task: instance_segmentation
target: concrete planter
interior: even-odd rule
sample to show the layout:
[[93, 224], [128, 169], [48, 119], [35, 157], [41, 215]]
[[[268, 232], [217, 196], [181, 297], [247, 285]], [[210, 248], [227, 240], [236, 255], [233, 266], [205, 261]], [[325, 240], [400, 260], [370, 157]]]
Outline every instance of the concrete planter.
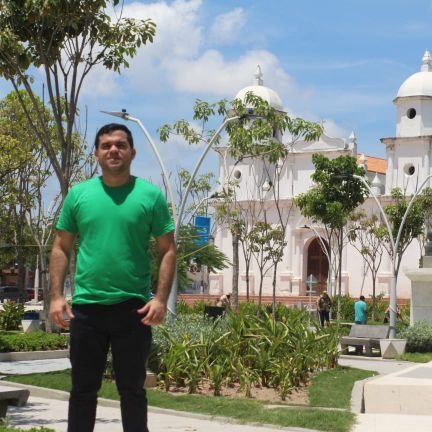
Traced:
[[28, 332], [32, 332], [40, 330], [40, 323], [39, 319], [24, 319], [20, 321], [22, 326], [23, 332], [27, 333]]
[[383, 359], [393, 359], [397, 358], [405, 352], [406, 343], [407, 343], [406, 339], [395, 339], [388, 338], [390, 339], [381, 339], [380, 342], [381, 354]]

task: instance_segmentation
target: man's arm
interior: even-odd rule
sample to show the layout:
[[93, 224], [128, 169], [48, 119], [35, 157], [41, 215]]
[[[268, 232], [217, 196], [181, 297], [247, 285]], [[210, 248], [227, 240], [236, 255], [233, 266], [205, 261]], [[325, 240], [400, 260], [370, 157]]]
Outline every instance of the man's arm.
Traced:
[[52, 320], [57, 326], [64, 328], [68, 325], [64, 316], [65, 312], [72, 319], [73, 315], [68, 304], [63, 295], [63, 287], [68, 265], [70, 255], [74, 245], [76, 234], [65, 231], [57, 231], [53, 244], [50, 260], [49, 270], [50, 276], [50, 309], [49, 313]]
[[171, 232], [156, 238], [156, 246], [161, 258], [158, 274], [158, 284], [155, 298], [150, 301], [142, 308], [137, 312], [144, 315], [142, 323], [146, 325], [157, 325], [161, 323], [166, 315], [167, 303], [170, 292], [175, 270], [176, 270], [176, 247], [174, 239], [174, 232]]

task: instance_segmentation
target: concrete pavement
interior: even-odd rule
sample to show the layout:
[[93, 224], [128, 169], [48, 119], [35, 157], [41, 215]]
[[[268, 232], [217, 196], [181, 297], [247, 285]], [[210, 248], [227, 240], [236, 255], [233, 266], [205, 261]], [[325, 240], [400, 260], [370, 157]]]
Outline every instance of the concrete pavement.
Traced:
[[[353, 389], [351, 406], [352, 410], [357, 416], [357, 422], [351, 432], [430, 432], [432, 429], [432, 406], [429, 415], [384, 414], [375, 413], [371, 414], [360, 412], [363, 395], [363, 390], [364, 382], [357, 382]], [[417, 363], [406, 362], [394, 360], [387, 360], [380, 358], [369, 358], [361, 356], [347, 355], [349, 356], [340, 356], [339, 365], [348, 366], [360, 369], [375, 371], [382, 375], [389, 375], [420, 365]]]
[[[222, 418], [215, 419], [208, 416], [158, 409], [150, 407], [149, 424], [151, 432], [171, 431], [176, 432], [196, 432], [200, 431], [211, 432], [272, 432], [276, 430], [285, 431], [307, 431], [299, 428], [280, 428], [269, 426], [262, 426], [242, 425], [228, 422]], [[46, 394], [31, 390], [31, 394], [28, 405], [24, 407], [10, 407], [8, 413], [10, 424], [29, 429], [35, 426], [45, 426], [53, 428], [57, 432], [66, 431], [67, 400], [67, 394], [60, 392], [54, 396], [50, 393]], [[363, 391], [363, 383], [358, 382], [353, 390], [352, 403], [352, 410], [357, 414], [357, 422], [351, 432], [405, 432], [409, 431], [422, 432], [430, 431], [432, 427], [432, 406], [430, 415], [372, 414], [361, 414], [360, 410]], [[381, 374], [390, 374], [413, 366], [414, 363], [353, 356], [342, 356], [339, 363], [346, 366], [375, 371]], [[27, 373], [44, 371], [65, 369], [69, 367], [69, 359], [59, 359], [55, 360], [46, 360], [19, 362], [0, 362], [0, 373]], [[101, 400], [98, 407], [98, 424], [94, 432], [122, 432], [118, 402]]]
[[[305, 432], [307, 429], [289, 428], [283, 428], [235, 424], [227, 422], [221, 418], [215, 419], [205, 416], [151, 408], [149, 414], [149, 431], [154, 432], [198, 432], [202, 431], [209, 432], [252, 432], [299, 431]], [[57, 432], [67, 432], [67, 402], [58, 400], [35, 397], [31, 397], [28, 404], [24, 407], [10, 407], [8, 411], [10, 424], [24, 428], [44, 426], [52, 428]], [[123, 432], [120, 417], [120, 411], [118, 407], [108, 407], [99, 405], [98, 408], [95, 432]]]

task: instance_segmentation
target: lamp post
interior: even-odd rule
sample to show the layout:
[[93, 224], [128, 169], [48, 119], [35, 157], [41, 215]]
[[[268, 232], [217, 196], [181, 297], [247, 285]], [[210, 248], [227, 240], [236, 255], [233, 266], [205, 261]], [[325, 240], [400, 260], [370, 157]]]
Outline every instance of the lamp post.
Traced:
[[[240, 118], [239, 116], [230, 117], [225, 120], [215, 133], [207, 145], [195, 166], [188, 183], [180, 204], [178, 214], [175, 204], [171, 183], [167, 174], [164, 164], [157, 147], [141, 121], [127, 113], [125, 109], [121, 111], [100, 111], [106, 114], [122, 118], [122, 119], [136, 123], [140, 128], [149, 142], [153, 151], [157, 158], [163, 174], [167, 187], [169, 198], [172, 208], [173, 217], [175, 228], [174, 238], [177, 245], [179, 232], [185, 209], [186, 202], [196, 176], [206, 156], [220, 134], [223, 131], [227, 124]], [[175, 270], [171, 291], [169, 296], [167, 308], [174, 318], [176, 315], [177, 292], [178, 284], [177, 269]]]
[[365, 186], [377, 204], [386, 225], [389, 235], [390, 243], [392, 251], [391, 274], [390, 301], [390, 327], [389, 338], [396, 338], [397, 301], [396, 270], [396, 262], [397, 252], [402, 232], [404, 226], [410, 210], [413, 204], [415, 199], [432, 176], [432, 174], [427, 176], [426, 178], [414, 194], [411, 199], [404, 214], [397, 233], [396, 239], [394, 239], [391, 227], [386, 214], [378, 198], [374, 193], [365, 178], [359, 175], [353, 174], [353, 177], [361, 181]]

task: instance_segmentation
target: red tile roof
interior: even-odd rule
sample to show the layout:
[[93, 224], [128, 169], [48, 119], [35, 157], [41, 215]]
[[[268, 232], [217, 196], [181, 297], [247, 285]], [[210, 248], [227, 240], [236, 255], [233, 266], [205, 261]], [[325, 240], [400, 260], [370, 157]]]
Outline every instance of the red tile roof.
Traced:
[[[366, 159], [367, 171], [372, 172], [383, 174], [387, 173], [386, 172], [386, 159], [365, 155]], [[357, 161], [358, 163], [361, 155], [361, 154], [357, 154]]]

